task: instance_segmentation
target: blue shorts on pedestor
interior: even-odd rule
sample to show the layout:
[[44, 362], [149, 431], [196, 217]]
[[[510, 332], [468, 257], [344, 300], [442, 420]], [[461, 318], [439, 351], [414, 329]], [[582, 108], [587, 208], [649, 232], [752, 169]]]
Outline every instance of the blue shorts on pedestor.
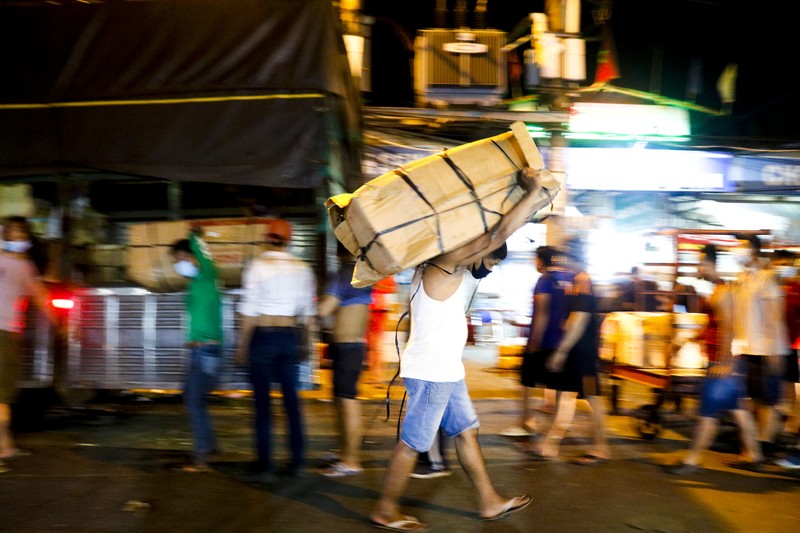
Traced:
[[401, 429], [400, 440], [412, 449], [420, 453], [427, 452], [433, 443], [440, 426], [449, 437], [454, 437], [467, 430], [477, 429], [480, 425], [473, 405], [466, 388], [464, 380], [453, 382], [432, 382], [408, 378], [403, 379], [408, 396], [406, 413]]

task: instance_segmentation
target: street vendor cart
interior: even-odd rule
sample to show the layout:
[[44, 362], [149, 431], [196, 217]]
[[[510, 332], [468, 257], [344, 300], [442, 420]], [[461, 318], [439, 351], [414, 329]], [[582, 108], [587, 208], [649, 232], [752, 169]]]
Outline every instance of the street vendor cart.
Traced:
[[612, 383], [611, 398], [612, 412], [619, 413], [619, 395], [623, 380], [635, 382], [652, 388], [655, 394], [654, 401], [631, 411], [639, 433], [643, 438], [652, 439], [660, 432], [664, 422], [661, 410], [667, 400], [672, 401], [679, 412], [682, 397], [698, 395], [705, 372], [704, 351], [699, 337], [707, 322], [707, 315], [698, 313], [636, 312], [614, 312], [607, 315], [601, 326], [601, 355]]

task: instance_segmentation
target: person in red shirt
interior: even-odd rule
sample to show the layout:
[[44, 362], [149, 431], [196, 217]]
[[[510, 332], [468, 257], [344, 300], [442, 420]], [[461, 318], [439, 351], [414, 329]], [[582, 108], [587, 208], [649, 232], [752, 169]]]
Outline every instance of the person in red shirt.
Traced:
[[797, 255], [787, 250], [778, 250], [773, 253], [772, 262], [772, 268], [779, 280], [784, 296], [786, 324], [791, 345], [790, 351], [787, 355], [787, 361], [784, 379], [784, 397], [787, 403], [788, 413], [785, 427], [785, 431], [790, 434], [797, 434], [800, 427], [800, 406], [797, 401], [797, 384], [800, 380], [800, 372], [798, 368], [798, 348], [800, 348], [800, 278], [796, 265]]

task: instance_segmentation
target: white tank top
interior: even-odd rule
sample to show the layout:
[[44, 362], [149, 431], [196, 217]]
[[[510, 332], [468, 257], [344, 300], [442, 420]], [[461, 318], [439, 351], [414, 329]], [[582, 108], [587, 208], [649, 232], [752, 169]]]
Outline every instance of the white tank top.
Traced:
[[411, 288], [412, 298], [410, 304], [410, 334], [401, 357], [401, 377], [436, 382], [455, 382], [464, 379], [465, 373], [462, 357], [467, 338], [467, 326], [463, 293], [463, 278], [456, 291], [444, 301], [435, 300], [428, 296], [422, 284], [422, 267], [416, 273]]

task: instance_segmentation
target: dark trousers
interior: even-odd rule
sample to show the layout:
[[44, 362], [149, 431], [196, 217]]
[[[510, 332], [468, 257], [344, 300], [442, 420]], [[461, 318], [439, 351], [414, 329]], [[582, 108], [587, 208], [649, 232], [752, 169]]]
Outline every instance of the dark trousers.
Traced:
[[283, 404], [289, 421], [290, 445], [292, 461], [290, 468], [301, 468], [304, 463], [304, 435], [297, 389], [298, 383], [297, 373], [298, 369], [299, 335], [297, 329], [289, 328], [266, 327], [268, 328], [256, 328], [251, 339], [249, 355], [251, 378], [255, 403], [255, 433], [258, 468], [265, 471], [272, 470], [271, 407], [270, 391], [272, 382], [280, 385], [283, 397]]

